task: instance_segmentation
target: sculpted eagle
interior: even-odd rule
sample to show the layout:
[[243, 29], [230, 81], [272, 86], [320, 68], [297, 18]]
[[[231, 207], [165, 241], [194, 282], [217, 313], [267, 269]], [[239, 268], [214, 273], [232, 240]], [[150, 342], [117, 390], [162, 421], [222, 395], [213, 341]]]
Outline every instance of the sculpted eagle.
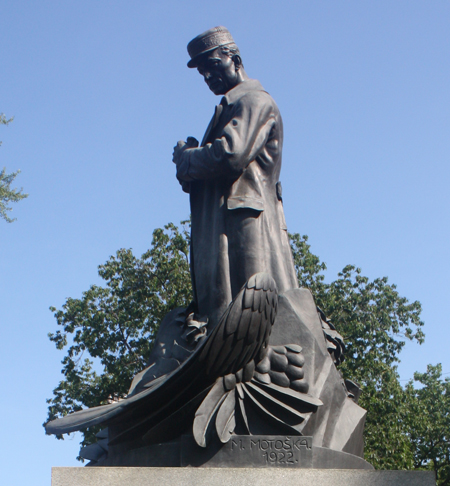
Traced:
[[278, 294], [275, 282], [269, 274], [259, 273], [251, 277], [231, 303], [216, 326], [208, 334], [206, 321], [198, 321], [178, 310], [169, 314], [163, 322], [148, 367], [135, 377], [127, 397], [117, 402], [77, 412], [48, 423], [45, 430], [52, 434], [64, 434], [99, 424], [120, 425], [120, 432], [108, 441], [110, 445], [132, 440], [141, 440], [143, 444], [166, 441], [175, 437], [185, 430], [187, 421], [191, 421], [193, 437], [199, 446], [206, 447], [211, 430], [215, 428], [218, 437], [225, 444], [236, 430], [251, 434], [260, 421], [254, 419], [254, 411], [268, 421], [280, 427], [283, 432], [298, 436], [306, 416], [322, 405], [321, 400], [308, 394], [303, 371], [304, 360], [300, 345], [270, 346], [269, 341], [278, 306]]

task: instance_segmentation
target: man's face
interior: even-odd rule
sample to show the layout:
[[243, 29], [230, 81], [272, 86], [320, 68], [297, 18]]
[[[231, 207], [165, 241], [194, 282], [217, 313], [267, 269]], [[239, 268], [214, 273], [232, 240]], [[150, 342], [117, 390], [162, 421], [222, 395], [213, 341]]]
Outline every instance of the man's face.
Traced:
[[199, 72], [204, 78], [205, 81], [212, 92], [217, 95], [222, 95], [226, 93], [237, 85], [239, 80], [235, 64], [231, 58], [227, 54], [223, 54], [219, 48], [203, 55], [197, 68]]

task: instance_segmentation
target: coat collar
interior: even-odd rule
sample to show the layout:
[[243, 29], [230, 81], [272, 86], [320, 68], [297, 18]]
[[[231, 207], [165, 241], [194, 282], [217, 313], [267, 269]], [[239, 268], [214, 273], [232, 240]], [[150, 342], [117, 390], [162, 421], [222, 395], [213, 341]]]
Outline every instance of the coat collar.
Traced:
[[265, 91], [260, 82], [253, 79], [249, 79], [242, 82], [226, 93], [226, 95], [222, 98], [221, 103], [223, 105], [230, 105], [235, 103], [241, 97], [249, 92], [257, 90], [258, 91]]
[[249, 79], [239, 84], [228, 92], [221, 100], [220, 104], [215, 108], [215, 113], [212, 118], [208, 126], [204, 136], [202, 140], [201, 146], [203, 147], [209, 140], [211, 134], [218, 123], [223, 110], [224, 106], [232, 105], [243, 96], [249, 92], [254, 91], [265, 91], [259, 81], [251, 79]]

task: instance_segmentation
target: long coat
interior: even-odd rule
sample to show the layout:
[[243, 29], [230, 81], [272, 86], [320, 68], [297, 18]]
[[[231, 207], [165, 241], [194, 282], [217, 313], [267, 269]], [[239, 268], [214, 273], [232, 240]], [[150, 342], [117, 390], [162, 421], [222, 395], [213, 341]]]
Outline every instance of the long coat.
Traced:
[[213, 321], [217, 320], [248, 279], [257, 272], [267, 272], [275, 279], [280, 293], [298, 286], [289, 243], [281, 198], [281, 187], [278, 183], [281, 166], [283, 137], [282, 120], [276, 103], [257, 80], [246, 80], [228, 92], [217, 107], [200, 147], [184, 150], [177, 161], [177, 177], [184, 187], [189, 186], [192, 222], [191, 237], [191, 270], [195, 301], [200, 314], [209, 316]]

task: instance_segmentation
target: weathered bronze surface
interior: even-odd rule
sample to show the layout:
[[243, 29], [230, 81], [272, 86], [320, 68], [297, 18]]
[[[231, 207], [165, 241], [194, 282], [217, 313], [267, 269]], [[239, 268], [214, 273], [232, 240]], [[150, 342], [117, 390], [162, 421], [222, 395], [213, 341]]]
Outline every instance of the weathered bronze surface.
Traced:
[[[184, 191], [189, 192], [192, 218], [191, 249], [191, 271], [195, 299], [188, 309], [176, 308], [163, 319], [148, 366], [134, 378], [127, 397], [115, 403], [78, 412], [47, 424], [47, 432], [59, 434], [101, 424], [106, 426], [98, 436], [98, 443], [83, 449], [80, 454], [91, 461], [91, 465], [165, 465], [287, 467], [333, 467], [365, 468], [372, 467], [362, 460], [365, 411], [356, 404], [360, 391], [356, 385], [342, 379], [336, 367], [342, 358], [344, 347], [343, 339], [315, 304], [310, 291], [298, 287], [283, 210], [280, 177], [283, 136], [282, 120], [277, 105], [257, 80], [250, 79], [245, 72], [239, 50], [227, 28], [217, 27], [205, 32], [189, 43], [189, 67], [198, 69], [211, 91], [222, 96], [200, 145], [192, 136], [176, 144], [173, 154], [177, 177]], [[266, 444], [274, 444], [275, 450], [265, 450]], [[245, 443], [238, 454], [234, 446]], [[300, 447], [299, 436], [306, 442]]]
[[[283, 209], [279, 179], [282, 159], [283, 129], [281, 115], [275, 102], [258, 81], [248, 78], [236, 45], [227, 30], [219, 27], [206, 32], [190, 43], [196, 47], [189, 49], [195, 65], [210, 89], [217, 95], [223, 95], [204, 136], [200, 147], [193, 147], [180, 141], [175, 148], [173, 159], [177, 167], [177, 177], [190, 196], [192, 222], [191, 263], [195, 297], [199, 313], [215, 320], [220, 317], [245, 282], [255, 273], [266, 272], [274, 278], [280, 293], [298, 286], [290, 249]], [[212, 49], [215, 41], [228, 43]]]

